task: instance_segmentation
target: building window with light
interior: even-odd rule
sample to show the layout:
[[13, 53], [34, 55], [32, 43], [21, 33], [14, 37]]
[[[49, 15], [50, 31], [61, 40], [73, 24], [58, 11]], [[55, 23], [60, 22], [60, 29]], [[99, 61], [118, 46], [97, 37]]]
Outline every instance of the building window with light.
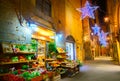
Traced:
[[51, 17], [51, 4], [50, 0], [36, 0], [36, 8], [40, 11], [44, 13], [46, 15]]

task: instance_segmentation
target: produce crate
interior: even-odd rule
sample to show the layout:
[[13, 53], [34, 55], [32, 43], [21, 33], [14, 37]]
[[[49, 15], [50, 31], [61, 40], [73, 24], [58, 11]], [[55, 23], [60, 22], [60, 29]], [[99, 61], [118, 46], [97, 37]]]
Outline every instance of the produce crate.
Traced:
[[54, 73], [55, 72], [48, 71], [47, 73], [49, 78], [53, 77]]
[[50, 78], [47, 78], [43, 81], [51, 81]]
[[61, 77], [61, 75], [57, 75], [53, 77], [52, 81], [60, 81]]
[[38, 76], [36, 77], [31, 79], [31, 81], [42, 81], [43, 80], [43, 76]]

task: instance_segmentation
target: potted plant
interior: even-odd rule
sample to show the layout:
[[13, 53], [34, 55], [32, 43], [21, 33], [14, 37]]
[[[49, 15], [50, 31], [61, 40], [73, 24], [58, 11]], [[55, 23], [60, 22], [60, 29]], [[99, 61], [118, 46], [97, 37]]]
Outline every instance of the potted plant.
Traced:
[[51, 58], [56, 57], [57, 51], [56, 45], [55, 42], [50, 42], [48, 45], [48, 57]]

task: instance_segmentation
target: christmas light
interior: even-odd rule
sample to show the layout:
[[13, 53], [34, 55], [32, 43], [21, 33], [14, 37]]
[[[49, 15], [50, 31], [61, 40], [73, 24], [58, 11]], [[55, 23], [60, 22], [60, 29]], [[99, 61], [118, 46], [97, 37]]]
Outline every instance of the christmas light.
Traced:
[[108, 33], [109, 32], [106, 33], [102, 30], [100, 34], [99, 35], [100, 40], [101, 39], [105, 39], [106, 40]]
[[99, 35], [100, 29], [100, 28], [96, 23], [94, 27], [92, 27], [92, 28], [94, 35]]
[[100, 44], [106, 47], [107, 45], [107, 41], [106, 40], [108, 33], [109, 32], [105, 33], [104, 33], [103, 29], [100, 33], [98, 33]]
[[97, 6], [95, 6], [91, 7], [89, 2], [87, 1], [86, 0], [85, 7], [81, 8], [77, 8], [78, 11], [81, 12], [82, 12], [81, 19], [83, 19], [88, 16], [91, 18], [95, 19], [93, 12], [99, 7]]
[[107, 44], [106, 40], [102, 40], [104, 39], [100, 40], [100, 44], [105, 47], [106, 47], [108, 43]]

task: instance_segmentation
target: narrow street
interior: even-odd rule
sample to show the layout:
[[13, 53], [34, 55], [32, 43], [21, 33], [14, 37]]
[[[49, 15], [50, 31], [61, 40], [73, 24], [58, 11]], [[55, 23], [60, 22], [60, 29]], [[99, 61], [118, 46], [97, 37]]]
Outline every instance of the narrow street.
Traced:
[[61, 80], [59, 81], [120, 81], [120, 66], [115, 64], [116, 63], [113, 63], [112, 59], [109, 57], [98, 57], [100, 58], [96, 58], [95, 61], [89, 61], [85, 62], [84, 67], [83, 65], [80, 69], [80, 73], [79, 73], [75, 76], [71, 78], [64, 78]]
[[120, 81], [120, 0], [0, 0], [0, 81]]

